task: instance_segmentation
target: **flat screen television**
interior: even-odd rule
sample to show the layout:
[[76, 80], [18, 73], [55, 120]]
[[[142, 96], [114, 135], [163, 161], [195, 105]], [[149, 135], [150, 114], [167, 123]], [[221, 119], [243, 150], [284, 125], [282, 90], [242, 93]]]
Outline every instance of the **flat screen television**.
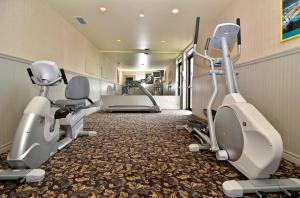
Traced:
[[153, 77], [156, 78], [161, 78], [161, 72], [159, 71], [155, 71], [157, 72], [153, 72]]

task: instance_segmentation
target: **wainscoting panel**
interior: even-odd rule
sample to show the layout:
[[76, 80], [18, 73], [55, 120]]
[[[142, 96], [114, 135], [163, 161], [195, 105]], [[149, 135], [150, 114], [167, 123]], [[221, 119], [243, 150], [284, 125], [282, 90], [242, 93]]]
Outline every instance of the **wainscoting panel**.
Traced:
[[[239, 87], [240, 91], [246, 100], [256, 106], [256, 107], [272, 124], [279, 132], [283, 139], [286, 158], [296, 163], [300, 164], [300, 146], [299, 142], [300, 138], [300, 105], [299, 101], [300, 97], [300, 52], [296, 50], [278, 54], [239, 65], [236, 68], [239, 73], [238, 78]], [[194, 78], [193, 93], [193, 113], [198, 116], [203, 117], [202, 111], [206, 106], [212, 91], [211, 79], [209, 75], [205, 75]], [[213, 107], [216, 108], [221, 104], [226, 91], [225, 82], [224, 77], [220, 77], [219, 84], [221, 84], [219, 87], [220, 92], [218, 98]]]
[[[0, 153], [7, 151], [9, 148], [20, 119], [24, 110], [26, 106], [33, 96], [38, 95], [39, 87], [32, 84], [28, 76], [26, 69], [32, 63], [29, 61], [15, 58], [0, 54], [0, 67], [1, 71], [0, 76], [1, 81], [0, 86]], [[103, 95], [109, 95], [107, 87], [114, 87], [116, 91], [113, 92], [113, 94], [119, 93], [120, 88], [116, 85], [110, 82], [96, 78], [88, 76], [90, 84], [90, 98], [94, 101], [99, 101], [102, 94]], [[53, 100], [60, 99], [65, 99], [64, 94], [65, 86], [66, 85], [62, 84], [58, 86], [51, 87], [49, 93], [49, 98]], [[67, 78], [70, 79], [77, 74], [72, 72], [66, 71]], [[89, 109], [86, 113], [90, 113], [100, 108], [96, 108], [94, 109]]]

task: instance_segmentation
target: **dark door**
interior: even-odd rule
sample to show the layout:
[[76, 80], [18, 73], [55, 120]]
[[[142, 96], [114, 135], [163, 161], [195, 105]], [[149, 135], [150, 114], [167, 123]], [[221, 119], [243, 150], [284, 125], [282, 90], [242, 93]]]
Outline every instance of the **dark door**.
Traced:
[[187, 103], [186, 105], [187, 109], [188, 110], [192, 110], [192, 86], [193, 82], [192, 84], [193, 78], [193, 61], [194, 61], [193, 57], [193, 53], [191, 52], [189, 52], [187, 58], [187, 101], [186, 99]]
[[181, 94], [181, 90], [182, 78], [181, 74], [182, 75], [181, 73], [182, 69], [182, 62], [179, 62], [178, 65], [178, 83], [177, 87], [178, 87], [177, 91], [177, 95], [180, 96]]

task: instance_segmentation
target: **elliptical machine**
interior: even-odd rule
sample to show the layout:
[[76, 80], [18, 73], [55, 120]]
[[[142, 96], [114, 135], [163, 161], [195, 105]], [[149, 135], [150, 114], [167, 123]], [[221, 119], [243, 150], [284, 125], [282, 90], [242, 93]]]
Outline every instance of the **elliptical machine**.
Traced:
[[[206, 144], [198, 144], [190, 145], [190, 150], [198, 151], [208, 149], [216, 153], [217, 160], [226, 160], [250, 180], [238, 181], [233, 180], [223, 183], [223, 190], [226, 195], [232, 197], [241, 197], [246, 193], [256, 193], [262, 198], [266, 192], [283, 192], [292, 197], [298, 197], [298, 191], [300, 191], [300, 180], [296, 178], [284, 179], [269, 179], [271, 176], [279, 167], [283, 152], [283, 143], [280, 135], [276, 130], [260, 112], [252, 105], [245, 100], [240, 93], [237, 84], [236, 73], [233, 69], [233, 63], [239, 59], [241, 52], [241, 42], [240, 19], [237, 19], [237, 24], [229, 23], [219, 24], [215, 29], [212, 39], [208, 38], [206, 42], [204, 54], [197, 52], [197, 46], [200, 18], [197, 16], [194, 43], [194, 54], [204, 59], [210, 63], [211, 70], [209, 72], [212, 78], [213, 88], [213, 93], [209, 101], [207, 108], [208, 123], [209, 135], [205, 134], [200, 131], [200, 135]], [[217, 75], [223, 75], [226, 77], [228, 93], [225, 97], [221, 106], [218, 108], [214, 119], [213, 120], [212, 106], [215, 101], [218, 92]], [[214, 58], [208, 55], [209, 46], [222, 52], [222, 57]], [[230, 51], [237, 37], [238, 44], [237, 49], [238, 54], [231, 58]], [[222, 69], [215, 69], [218, 65]]]
[[[55, 62], [47, 61], [39, 61], [34, 63], [27, 70], [32, 83], [40, 86], [40, 90], [39, 95], [34, 97], [29, 103], [25, 109], [23, 115], [16, 131], [11, 149], [7, 157], [7, 161], [12, 170], [0, 170], [0, 180], [16, 180], [20, 182], [36, 182], [41, 181], [44, 177], [45, 171], [41, 169], [36, 169], [58, 151], [62, 149], [80, 135], [96, 136], [96, 132], [82, 132], [83, 124], [83, 117], [85, 114], [82, 110], [93, 106], [95, 104], [88, 98], [89, 92], [89, 87], [88, 80], [84, 77], [77, 76], [72, 78], [69, 85], [63, 69], [59, 69]], [[54, 102], [47, 98], [49, 87], [59, 85], [62, 81], [67, 84], [66, 93], [66, 98], [72, 100], [61, 100]], [[61, 140], [60, 129], [64, 130], [64, 138]], [[86, 99], [90, 101], [92, 105], [86, 106]], [[62, 124], [60, 125], [59, 119], [62, 119]]]

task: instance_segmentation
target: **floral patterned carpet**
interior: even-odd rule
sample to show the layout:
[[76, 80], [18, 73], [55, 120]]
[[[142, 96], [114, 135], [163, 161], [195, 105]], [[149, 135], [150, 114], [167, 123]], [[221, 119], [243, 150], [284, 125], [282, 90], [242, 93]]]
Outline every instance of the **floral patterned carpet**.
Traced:
[[[226, 162], [220, 162], [216, 160], [214, 154], [209, 152], [193, 153], [188, 151], [188, 145], [198, 140], [183, 130], [179, 131], [175, 129], [176, 124], [183, 124], [194, 118], [185, 111], [175, 111], [169, 110], [159, 114], [123, 113], [110, 114], [98, 112], [88, 116], [85, 122], [85, 129], [98, 131], [98, 135], [94, 137], [80, 137], [65, 149], [56, 154], [41, 167], [46, 171], [45, 179], [40, 183], [17, 185], [12, 182], [0, 182], [0, 197], [118, 197], [122, 198], [131, 197], [168, 197], [172, 198], [183, 197], [226, 197], [222, 192], [222, 182], [232, 179], [247, 179]], [[296, 177], [300, 178], [300, 168], [287, 161], [283, 161], [280, 168], [274, 176], [275, 178]], [[9, 168], [5, 162], [6, 154], [1, 154], [0, 159], [0, 169]], [[269, 194], [268, 197], [284, 197], [279, 194]]]

